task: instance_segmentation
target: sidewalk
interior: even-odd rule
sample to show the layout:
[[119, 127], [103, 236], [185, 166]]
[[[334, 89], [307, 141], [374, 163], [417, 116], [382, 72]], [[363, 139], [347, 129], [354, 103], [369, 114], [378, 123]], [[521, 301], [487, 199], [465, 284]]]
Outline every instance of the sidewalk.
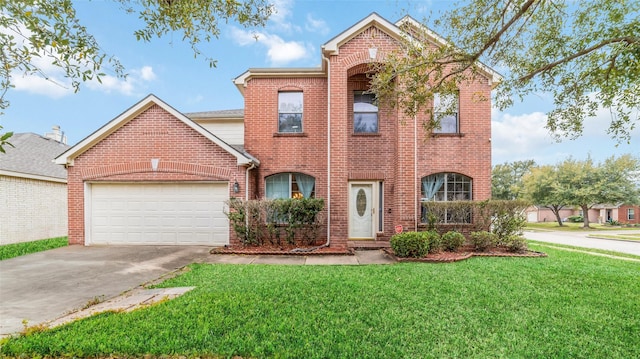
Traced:
[[357, 265], [380, 264], [391, 264], [397, 262], [392, 258], [380, 250], [356, 250], [354, 255], [312, 255], [308, 256], [298, 255], [250, 255], [218, 254], [210, 255], [205, 258], [205, 263], [230, 264], [268, 264], [291, 265]]

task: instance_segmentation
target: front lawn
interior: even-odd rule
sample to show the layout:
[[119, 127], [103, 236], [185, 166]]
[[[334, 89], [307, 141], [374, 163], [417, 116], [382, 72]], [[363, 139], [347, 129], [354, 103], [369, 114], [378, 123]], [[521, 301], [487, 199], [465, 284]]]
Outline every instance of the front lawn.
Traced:
[[[638, 358], [640, 354], [640, 273], [638, 263], [545, 248], [548, 258], [476, 258], [449, 264], [404, 263], [393, 265], [341, 266], [214, 265], [198, 264], [182, 275], [162, 283], [162, 287], [197, 286], [194, 290], [176, 299], [129, 313], [106, 313], [59, 328], [9, 340], [0, 351], [4, 355], [85, 357], [103, 355], [130, 356], [159, 355], [315, 358], [438, 358], [442, 357], [475, 358]], [[544, 249], [532, 243], [531, 250]]]
[[53, 238], [40, 240], [28, 242], [0, 245], [0, 260], [3, 260], [20, 256], [32, 253], [39, 252], [60, 247], [67, 246], [68, 242], [67, 237], [57, 237]]

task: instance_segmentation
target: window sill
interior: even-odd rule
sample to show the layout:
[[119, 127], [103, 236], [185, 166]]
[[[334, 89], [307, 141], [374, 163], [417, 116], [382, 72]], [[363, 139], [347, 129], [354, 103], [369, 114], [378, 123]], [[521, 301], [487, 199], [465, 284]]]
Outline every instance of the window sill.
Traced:
[[438, 137], [463, 137], [466, 135], [463, 133], [431, 133], [430, 136], [433, 137], [437, 138]]
[[379, 133], [352, 133], [352, 136], [355, 137], [381, 137], [381, 134]]
[[307, 133], [303, 132], [297, 132], [295, 133], [275, 133], [274, 132], [273, 137], [308, 137]]

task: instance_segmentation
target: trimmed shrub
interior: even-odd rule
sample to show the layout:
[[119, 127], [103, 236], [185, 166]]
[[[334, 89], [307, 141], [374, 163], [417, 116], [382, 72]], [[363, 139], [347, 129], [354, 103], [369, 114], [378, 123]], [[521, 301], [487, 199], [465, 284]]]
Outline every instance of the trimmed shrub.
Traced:
[[496, 246], [498, 242], [498, 237], [493, 233], [486, 231], [479, 231], [470, 233], [470, 239], [476, 251], [481, 251], [479, 252], [485, 251], [488, 249]]
[[429, 251], [429, 242], [427, 238], [423, 233], [428, 233], [426, 232], [405, 232], [403, 233], [397, 234], [391, 237], [390, 242], [391, 247], [396, 255], [403, 258], [411, 257], [416, 258], [420, 258], [426, 256]]
[[443, 248], [447, 251], [455, 251], [461, 247], [465, 243], [465, 239], [464, 235], [459, 232], [455, 231], [450, 231], [441, 236], [442, 244]]
[[507, 247], [508, 251], [513, 252], [519, 253], [524, 252], [528, 249], [527, 241], [523, 237], [519, 236], [510, 236], [504, 240], [504, 245]]
[[429, 244], [429, 253], [437, 253], [441, 251], [442, 249], [442, 240], [439, 233], [434, 230], [432, 231], [420, 232], [420, 235], [424, 237], [427, 241]]
[[575, 223], [579, 223], [584, 221], [584, 217], [583, 216], [575, 215], [576, 216], [571, 216], [567, 218], [567, 221]]

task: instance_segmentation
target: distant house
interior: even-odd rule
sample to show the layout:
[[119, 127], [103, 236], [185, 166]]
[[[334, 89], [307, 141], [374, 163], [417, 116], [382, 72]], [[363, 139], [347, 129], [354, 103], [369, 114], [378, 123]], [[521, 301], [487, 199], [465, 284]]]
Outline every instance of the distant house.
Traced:
[[57, 126], [53, 132], [45, 137], [32, 133], [22, 133], [14, 134], [10, 139], [12, 146], [5, 146], [6, 154], [0, 154], [0, 244], [17, 243], [67, 235], [67, 174], [65, 168], [54, 163], [53, 159], [61, 153], [67, 150], [69, 146], [56, 140], [64, 139]]
[[[588, 215], [590, 223], [603, 223], [613, 221], [628, 224], [640, 224], [640, 206], [629, 204], [597, 204], [588, 209]], [[556, 222], [556, 217], [549, 208], [542, 206], [530, 206], [526, 211], [527, 221], [532, 223], [539, 222]], [[577, 207], [564, 207], [560, 212], [560, 216], [563, 221], [567, 218], [573, 216], [584, 216], [583, 211]]]

